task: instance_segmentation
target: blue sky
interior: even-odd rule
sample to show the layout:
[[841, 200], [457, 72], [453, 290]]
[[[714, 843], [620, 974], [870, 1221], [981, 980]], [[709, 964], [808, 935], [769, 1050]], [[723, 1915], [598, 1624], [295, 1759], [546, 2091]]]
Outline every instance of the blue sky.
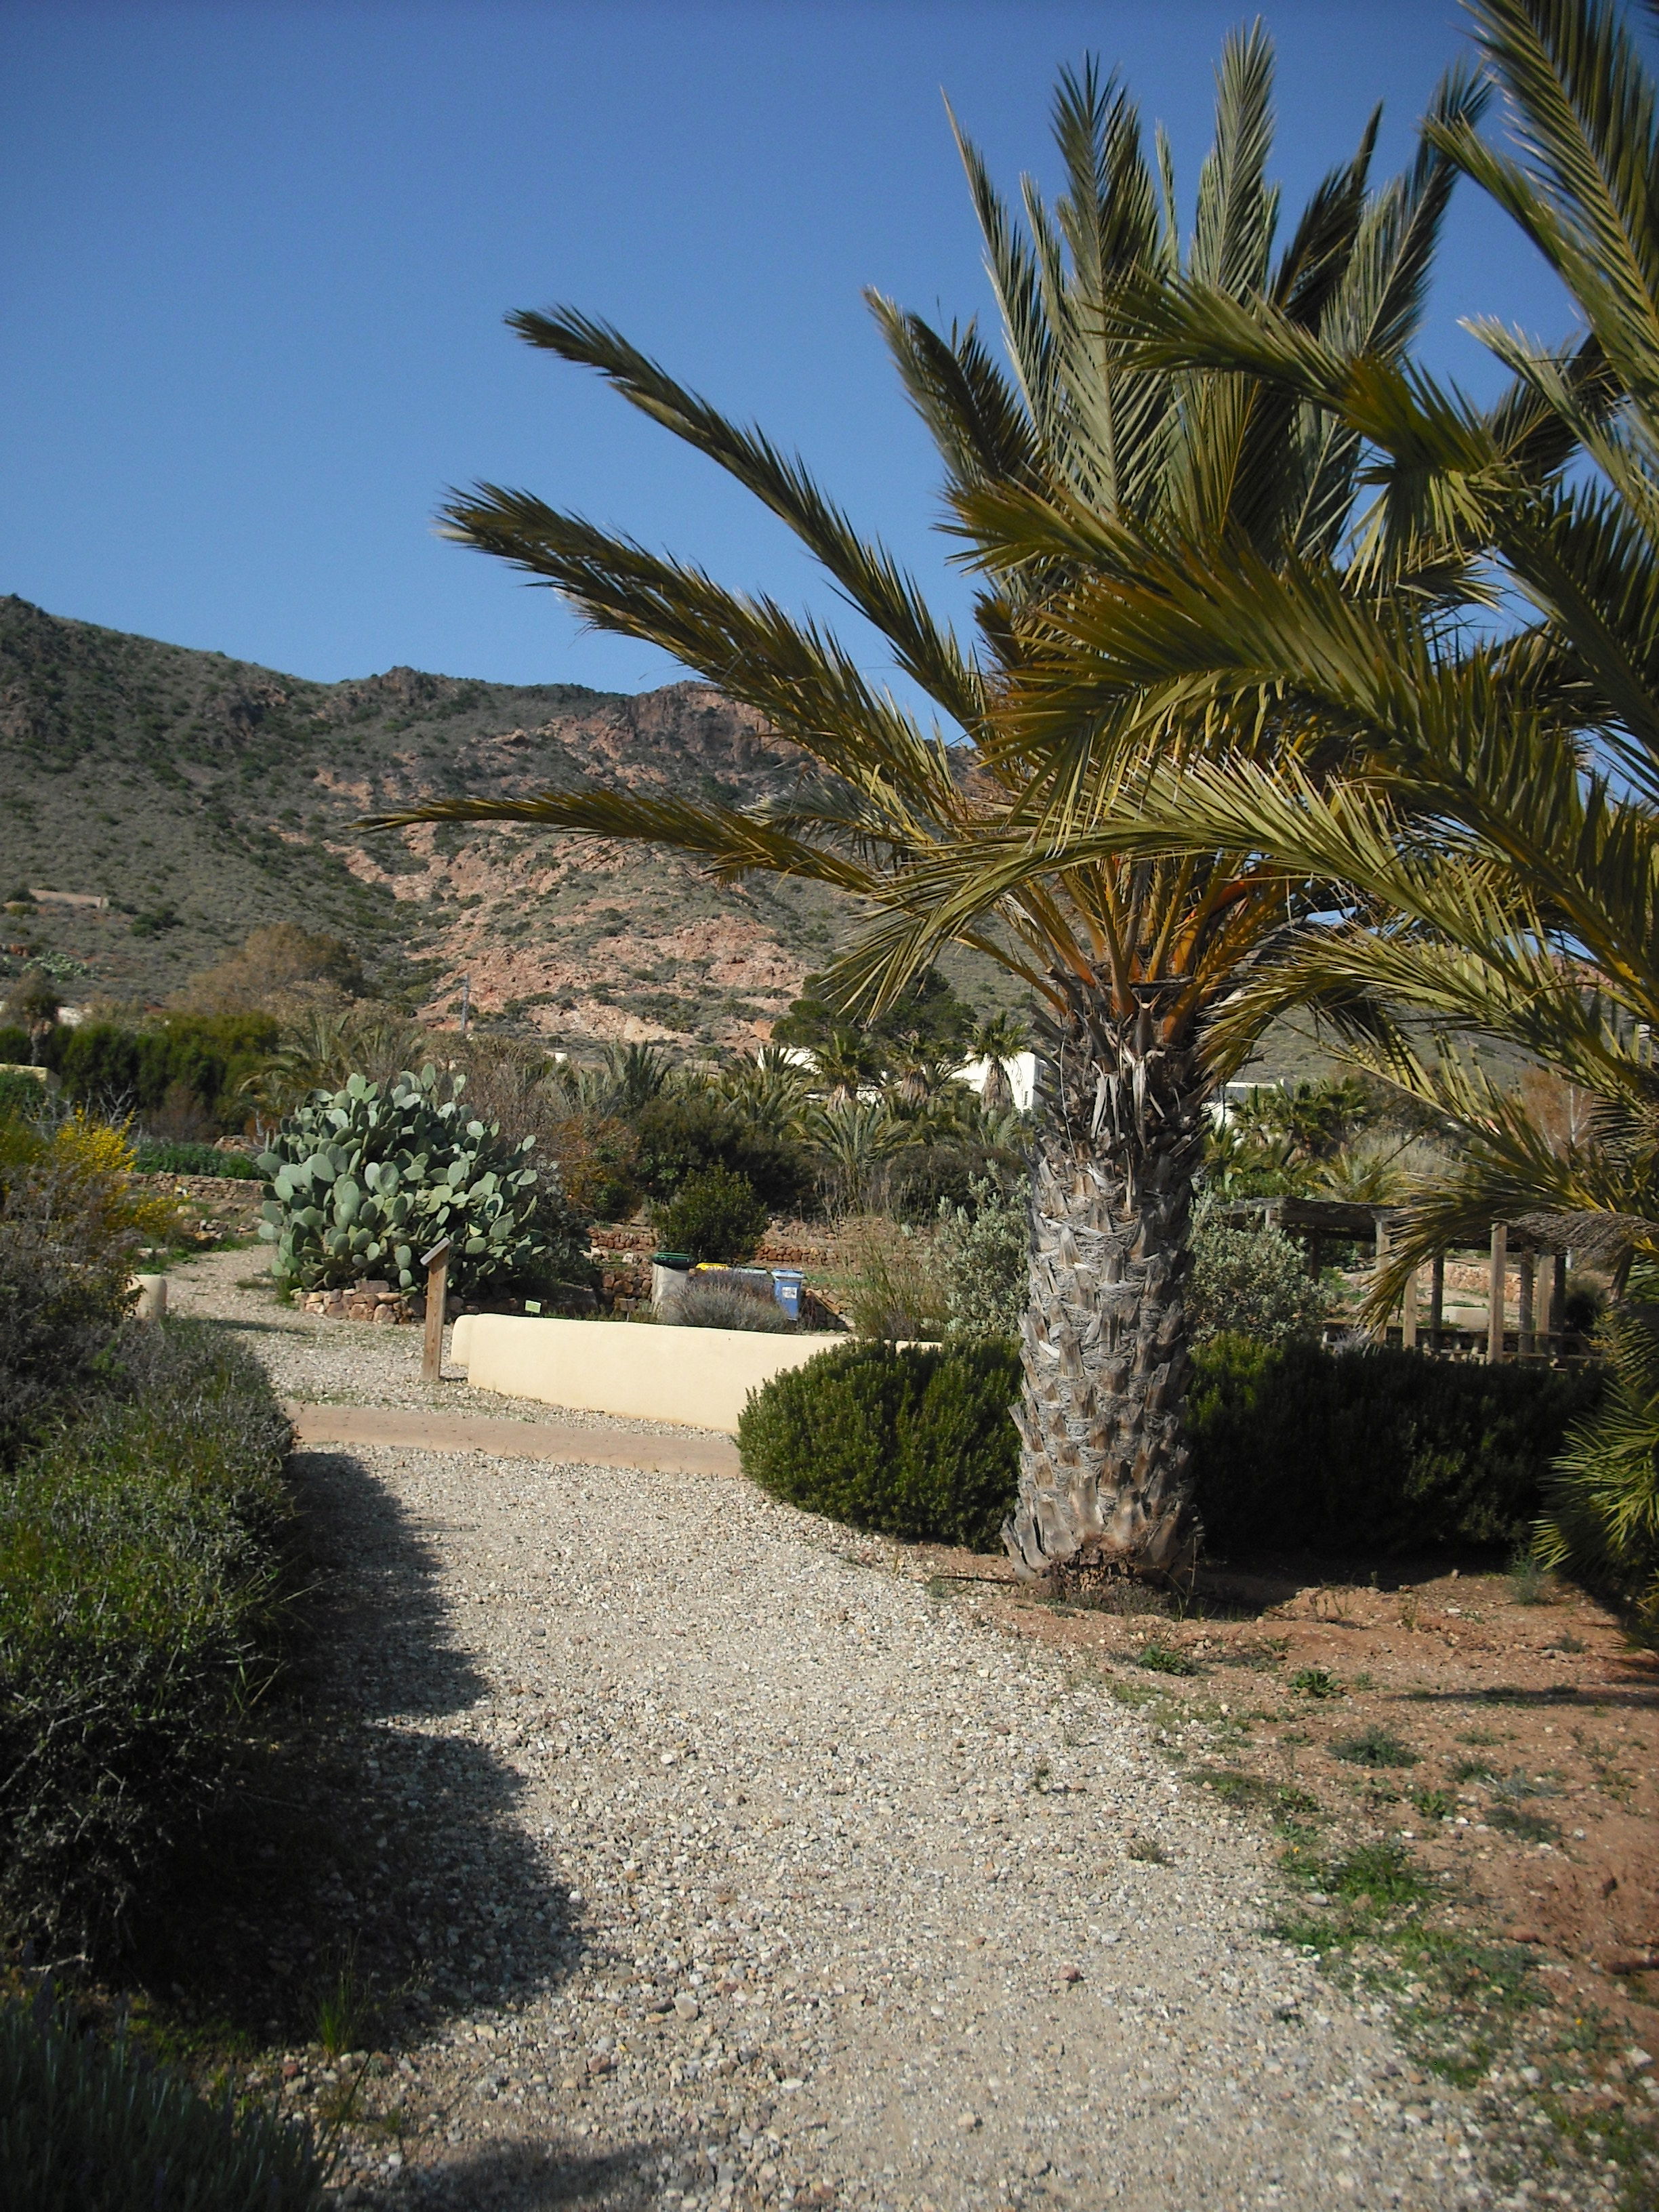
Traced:
[[[216, 6], [0, 0], [0, 585], [56, 611], [331, 680], [406, 663], [452, 673], [641, 690], [677, 672], [650, 647], [587, 635], [550, 594], [433, 535], [431, 514], [446, 485], [483, 477], [521, 484], [800, 606], [834, 607], [780, 525], [586, 375], [527, 349], [501, 325], [507, 309], [567, 301], [611, 319], [688, 381], [804, 452], [826, 486], [960, 611], [968, 591], [944, 563], [929, 446], [900, 396], [860, 295], [870, 283], [945, 319], [984, 310], [978, 243], [941, 94], [1011, 189], [1023, 169], [1054, 182], [1047, 111], [1058, 65], [1096, 51], [1170, 128], [1188, 191], [1208, 141], [1214, 57], [1247, 10], [1199, 0], [684, 0], [678, 6], [545, 0], [221, 0]], [[1279, 48], [1279, 173], [1290, 206], [1353, 146], [1371, 104], [1384, 101], [1383, 162], [1401, 166], [1434, 80], [1463, 46], [1462, 15], [1451, 0], [1297, 0], [1263, 9]], [[1478, 390], [1492, 379], [1458, 316], [1492, 311], [1559, 337], [1565, 306], [1504, 218], [1463, 190], [1449, 228], [1425, 355]]]

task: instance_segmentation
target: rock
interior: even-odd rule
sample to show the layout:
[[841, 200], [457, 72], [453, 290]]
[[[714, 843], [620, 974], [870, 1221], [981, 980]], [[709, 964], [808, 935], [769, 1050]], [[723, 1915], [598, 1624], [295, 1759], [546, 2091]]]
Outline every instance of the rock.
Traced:
[[682, 2021], [688, 2022], [696, 2020], [699, 2016], [701, 2008], [697, 1999], [686, 1992], [678, 1993], [673, 2001], [674, 2011]]
[[981, 2118], [975, 2111], [964, 2111], [958, 2116], [957, 2126], [963, 2132], [971, 2132], [979, 2129], [981, 2124]]

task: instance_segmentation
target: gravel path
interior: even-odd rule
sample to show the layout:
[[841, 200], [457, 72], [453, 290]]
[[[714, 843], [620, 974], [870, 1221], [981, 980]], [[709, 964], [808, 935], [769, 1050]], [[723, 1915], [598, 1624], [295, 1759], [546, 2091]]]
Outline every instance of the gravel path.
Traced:
[[[739, 1481], [398, 1449], [368, 1449], [304, 1463], [351, 1602], [334, 1689], [339, 1711], [422, 1843], [413, 1862], [387, 1838], [380, 1891], [356, 1900], [367, 1922], [393, 1915], [423, 1961], [420, 1990], [442, 2026], [398, 2058], [397, 2149], [360, 2142], [350, 2196], [471, 2205], [914, 2207], [1106, 2203], [1174, 2212], [1191, 2208], [1492, 2205], [1472, 2106], [1421, 2084], [1386, 2033], [1316, 1979], [1313, 1965], [1262, 1936], [1273, 1881], [1258, 1836], [1175, 1781], [1136, 1720], [1037, 1646], [1015, 1644], [900, 1572], [891, 1550], [769, 1502]], [[313, 1395], [317, 1380], [413, 1404], [400, 1335], [283, 1316], [233, 1287], [248, 1255], [185, 1270], [175, 1304], [248, 1325], [285, 1395]]]
[[379, 1328], [307, 1315], [276, 1299], [265, 1275], [265, 1251], [244, 1249], [217, 1253], [176, 1268], [168, 1275], [168, 1310], [183, 1317], [213, 1318], [240, 1334], [264, 1363], [280, 1397], [312, 1403], [438, 1410], [448, 1414], [471, 1413], [493, 1419], [510, 1418], [637, 1434], [717, 1436], [723, 1432], [630, 1419], [507, 1398], [469, 1386], [464, 1370], [447, 1364], [451, 1330], [445, 1329], [445, 1380], [433, 1386], [421, 1381], [422, 1330], [417, 1327]]

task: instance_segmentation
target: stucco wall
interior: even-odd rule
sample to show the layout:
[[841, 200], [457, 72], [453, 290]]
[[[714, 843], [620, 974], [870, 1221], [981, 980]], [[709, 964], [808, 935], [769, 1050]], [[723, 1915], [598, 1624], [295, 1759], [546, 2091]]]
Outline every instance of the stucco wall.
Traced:
[[460, 1317], [454, 1325], [449, 1358], [465, 1369], [471, 1386], [556, 1406], [734, 1432], [750, 1390], [848, 1338], [830, 1334], [793, 1335], [653, 1324], [589, 1322], [482, 1314]]

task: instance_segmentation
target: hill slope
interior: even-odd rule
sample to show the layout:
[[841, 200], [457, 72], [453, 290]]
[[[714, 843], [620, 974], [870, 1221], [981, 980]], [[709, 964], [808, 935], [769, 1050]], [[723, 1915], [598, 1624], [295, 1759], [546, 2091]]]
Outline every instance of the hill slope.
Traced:
[[[727, 890], [675, 858], [520, 830], [432, 827], [369, 836], [349, 827], [362, 813], [435, 794], [518, 794], [591, 777], [749, 805], [789, 789], [798, 757], [749, 710], [690, 682], [634, 697], [568, 685], [518, 687], [398, 670], [365, 680], [321, 685], [228, 659], [55, 617], [13, 596], [0, 599], [0, 894], [25, 887], [100, 894], [112, 902], [105, 914], [48, 908], [3, 931], [42, 949], [71, 996], [161, 1000], [264, 922], [290, 920], [346, 938], [386, 991], [442, 1014], [469, 973], [474, 1006], [559, 1037], [752, 1041], [830, 955], [845, 918], [836, 901], [812, 886], [763, 883]], [[983, 1004], [1007, 1000], [1008, 985], [979, 962], [957, 977]]]

